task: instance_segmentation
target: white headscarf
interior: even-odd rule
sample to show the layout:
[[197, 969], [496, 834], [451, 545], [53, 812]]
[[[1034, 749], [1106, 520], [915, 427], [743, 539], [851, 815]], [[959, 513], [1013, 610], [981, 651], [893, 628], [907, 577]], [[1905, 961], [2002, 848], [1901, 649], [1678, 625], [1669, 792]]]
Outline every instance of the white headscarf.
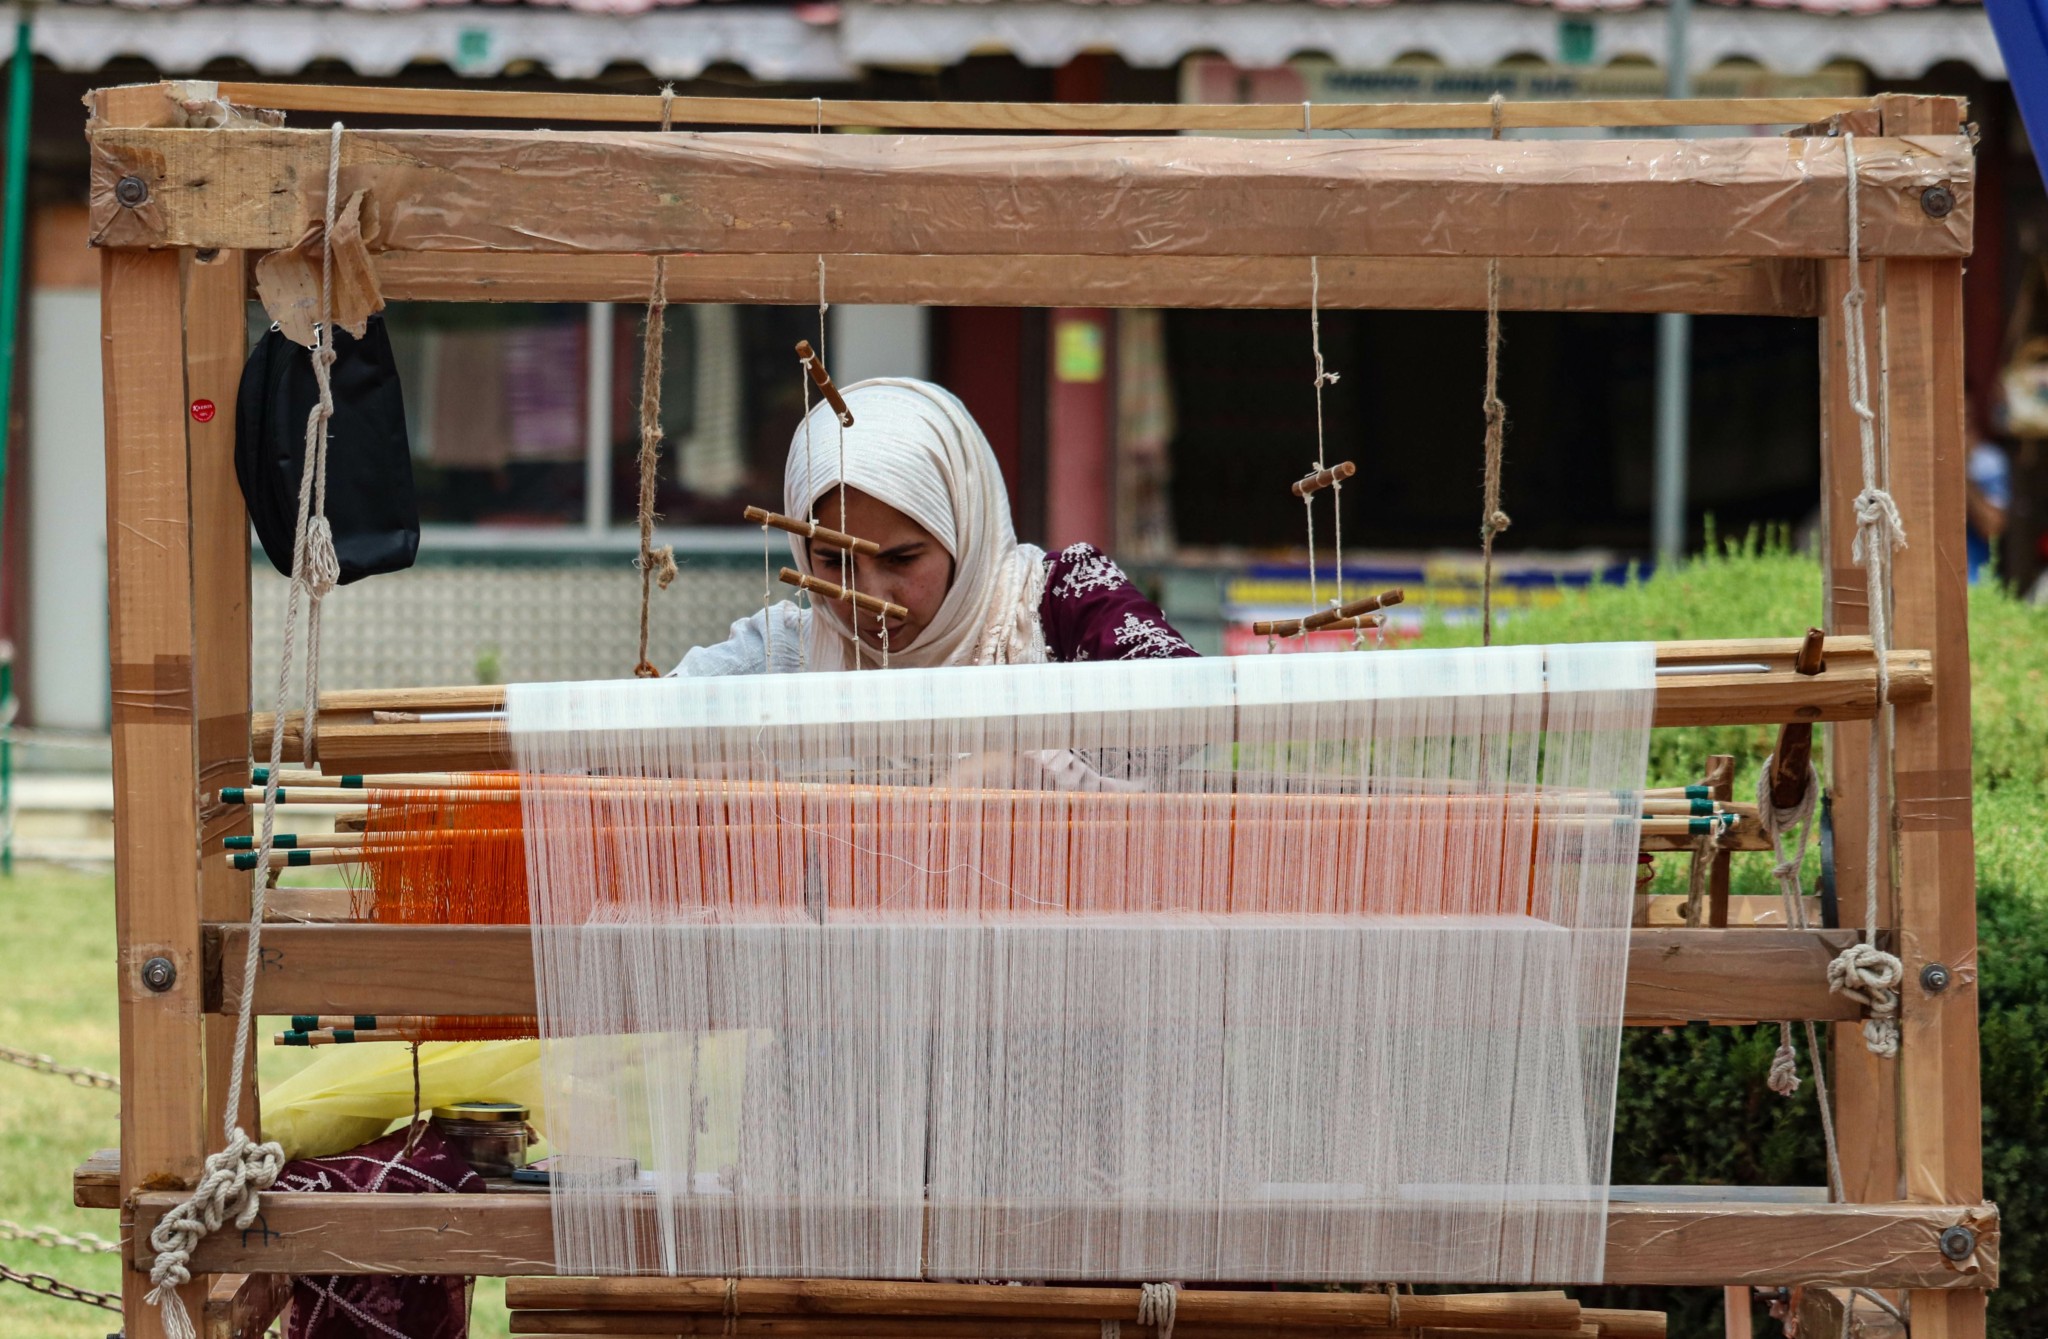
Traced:
[[[931, 622], [908, 647], [890, 647], [890, 665], [903, 667], [1036, 662], [1047, 659], [1039, 612], [1045, 577], [1042, 549], [1017, 542], [1006, 487], [987, 439], [959, 399], [938, 385], [909, 378], [876, 378], [855, 383], [842, 392], [856, 425], [843, 431], [830, 405], [820, 401], [793, 437], [785, 472], [784, 512], [810, 519], [821, 500], [843, 482], [902, 512], [928, 531], [954, 558], [953, 582]], [[856, 648], [867, 664], [880, 665], [880, 651], [856, 641], [846, 623], [820, 611], [810, 618], [806, 662], [811, 670], [853, 669]], [[807, 540], [790, 537], [798, 570], [811, 574]]]

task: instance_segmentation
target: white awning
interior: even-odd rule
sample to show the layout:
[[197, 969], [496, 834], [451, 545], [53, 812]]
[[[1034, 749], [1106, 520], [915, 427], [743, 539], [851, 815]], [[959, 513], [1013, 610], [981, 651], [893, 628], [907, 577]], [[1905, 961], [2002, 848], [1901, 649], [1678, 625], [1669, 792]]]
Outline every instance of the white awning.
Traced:
[[[1058, 67], [1084, 52], [1114, 52], [1134, 66], [1167, 69], [1189, 54], [1213, 51], [1246, 68], [1275, 67], [1298, 55], [1325, 55], [1341, 66], [1376, 69], [1403, 55], [1422, 53], [1454, 66], [1486, 67], [1514, 56], [1558, 57], [1560, 17], [1567, 14], [1593, 27], [1590, 63], [1600, 65], [1624, 56], [1661, 61], [1665, 50], [1665, 12], [1633, 0], [1577, 0], [1556, 4], [1446, 2], [1333, 5], [1309, 0], [1224, 4], [1174, 2], [1088, 4], [1057, 0], [988, 0], [984, 3], [878, 3], [849, 0], [840, 23], [840, 50], [850, 65], [947, 67], [974, 53], [1008, 52], [1030, 66]], [[1692, 10], [1688, 46], [1696, 74], [1730, 60], [1748, 60], [1787, 74], [1809, 73], [1841, 59], [1860, 63], [1880, 78], [1917, 78], [1939, 62], [1960, 60], [1988, 78], [2005, 78], [2003, 62], [1985, 14], [1979, 6], [1869, 9], [1868, 0], [1806, 0], [1814, 8], [1699, 5]]]
[[804, 11], [783, 8], [710, 6], [646, 9], [637, 13], [591, 13], [573, 9], [437, 3], [410, 8], [385, 0], [386, 8], [278, 4], [155, 6], [44, 4], [34, 10], [34, 49], [64, 70], [91, 72], [120, 57], [142, 58], [167, 75], [194, 73], [218, 58], [240, 58], [265, 75], [295, 74], [317, 60], [338, 60], [358, 74], [388, 79], [418, 62], [440, 62], [465, 75], [495, 76], [514, 63], [529, 62], [562, 79], [591, 79], [613, 64], [633, 63], [664, 79], [693, 79], [715, 63], [735, 64], [763, 81], [851, 80], [858, 71], [844, 62], [835, 25], [808, 22]]
[[[865, 67], [946, 67], [977, 53], [1005, 52], [1034, 67], [1057, 67], [1086, 52], [1113, 52], [1139, 68], [1172, 68], [1188, 55], [1210, 51], [1246, 68], [1273, 67], [1299, 55], [1323, 55], [1348, 68], [1377, 69], [1403, 55], [1424, 54], [1450, 66], [1484, 68], [1512, 57], [1560, 58], [1560, 19], [1575, 19], [1578, 59], [1597, 66], [1624, 57], [1661, 60], [1665, 39], [1662, 8], [1621, 8], [1639, 0], [1559, 0], [1531, 3], [1268, 0], [1258, 3], [1157, 0], [1096, 4], [1057, 0], [913, 0], [909, 4], [851, 0], [788, 7], [692, 4], [685, 0], [536, 0], [524, 5], [436, 0], [328, 0], [324, 3], [191, 4], [186, 0], [131, 0], [127, 3], [45, 3], [35, 8], [35, 50], [66, 70], [91, 72], [120, 57], [142, 58], [167, 75], [192, 75], [217, 58], [239, 58], [268, 76], [297, 73], [316, 60], [340, 61], [358, 74], [388, 78], [419, 62], [441, 63], [465, 75], [490, 76], [528, 62], [561, 79], [590, 79], [616, 63], [638, 64], [661, 78], [686, 79], [723, 62], [770, 81], [851, 80]], [[1966, 5], [1872, 8], [1888, 0], [1790, 0], [1778, 7], [1709, 4], [1693, 10], [1689, 47], [1696, 74], [1730, 61], [1750, 61], [1783, 74], [1805, 74], [1842, 60], [1857, 62], [1880, 78], [1917, 78], [1944, 61], [1960, 61], [1988, 78], [2004, 78], [2004, 65], [1982, 8]]]

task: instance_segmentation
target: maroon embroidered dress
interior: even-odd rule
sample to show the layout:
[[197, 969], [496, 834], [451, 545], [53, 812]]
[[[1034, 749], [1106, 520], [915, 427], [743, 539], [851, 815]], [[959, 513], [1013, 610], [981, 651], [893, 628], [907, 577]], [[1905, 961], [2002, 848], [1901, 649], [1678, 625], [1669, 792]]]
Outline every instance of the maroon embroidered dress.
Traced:
[[[458, 1276], [355, 1275], [294, 1277], [288, 1339], [463, 1339], [468, 1333], [469, 1279]], [[410, 1155], [405, 1152], [407, 1130], [396, 1131], [345, 1153], [291, 1161], [283, 1167], [273, 1190], [293, 1192], [481, 1193], [485, 1185], [444, 1136], [430, 1126], [423, 1130]], [[245, 1237], [265, 1229], [260, 1219]]]
[[1087, 543], [1077, 543], [1047, 557], [1048, 574], [1040, 607], [1041, 621], [1049, 660], [1068, 662], [1196, 657], [1197, 652], [1168, 624], [1160, 609], [1137, 589], [1112, 559]]

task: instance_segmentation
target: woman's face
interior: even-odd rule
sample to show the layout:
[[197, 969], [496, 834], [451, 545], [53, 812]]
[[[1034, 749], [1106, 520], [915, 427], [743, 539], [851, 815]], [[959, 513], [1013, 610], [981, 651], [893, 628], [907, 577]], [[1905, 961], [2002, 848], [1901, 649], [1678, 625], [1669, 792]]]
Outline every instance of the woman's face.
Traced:
[[[818, 500], [814, 513], [819, 523], [880, 545], [879, 556], [850, 555], [834, 547], [812, 541], [809, 547], [811, 567], [816, 576], [907, 608], [907, 615], [882, 621], [870, 612], [859, 612], [857, 630], [860, 641], [879, 652], [885, 641], [889, 649], [902, 650], [914, 644], [936, 615], [950, 587], [954, 571], [953, 557], [919, 524], [895, 508], [855, 488], [844, 489], [844, 511], [838, 488]], [[814, 603], [845, 626], [854, 610], [845, 602], [821, 598]], [[853, 557], [852, 573], [845, 565]]]

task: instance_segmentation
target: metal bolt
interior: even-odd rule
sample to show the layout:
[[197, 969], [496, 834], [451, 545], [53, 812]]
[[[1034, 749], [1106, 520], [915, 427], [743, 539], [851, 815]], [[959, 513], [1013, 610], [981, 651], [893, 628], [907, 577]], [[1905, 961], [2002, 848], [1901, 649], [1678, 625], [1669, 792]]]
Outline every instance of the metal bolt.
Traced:
[[156, 956], [146, 961], [141, 970], [141, 978], [145, 986], [152, 991], [160, 993], [169, 990], [175, 983], [178, 974], [174, 963], [166, 957]]
[[147, 184], [140, 176], [129, 175], [121, 178], [116, 184], [115, 195], [117, 202], [123, 207], [134, 208], [146, 203], [149, 198], [149, 189]]
[[1947, 217], [1955, 208], [1955, 199], [1951, 190], [1945, 185], [1938, 184], [1924, 188], [1920, 196], [1920, 202], [1924, 213], [1930, 218], [1939, 219]]
[[1923, 989], [1930, 993], [1939, 993], [1949, 986], [1951, 979], [1949, 970], [1943, 965], [1938, 963], [1927, 963], [1920, 972], [1920, 983]]
[[1939, 1239], [1939, 1248], [1944, 1257], [1952, 1261], [1961, 1262], [1968, 1259], [1976, 1250], [1977, 1238], [1973, 1230], [1965, 1226], [1955, 1225], [1944, 1230]]

